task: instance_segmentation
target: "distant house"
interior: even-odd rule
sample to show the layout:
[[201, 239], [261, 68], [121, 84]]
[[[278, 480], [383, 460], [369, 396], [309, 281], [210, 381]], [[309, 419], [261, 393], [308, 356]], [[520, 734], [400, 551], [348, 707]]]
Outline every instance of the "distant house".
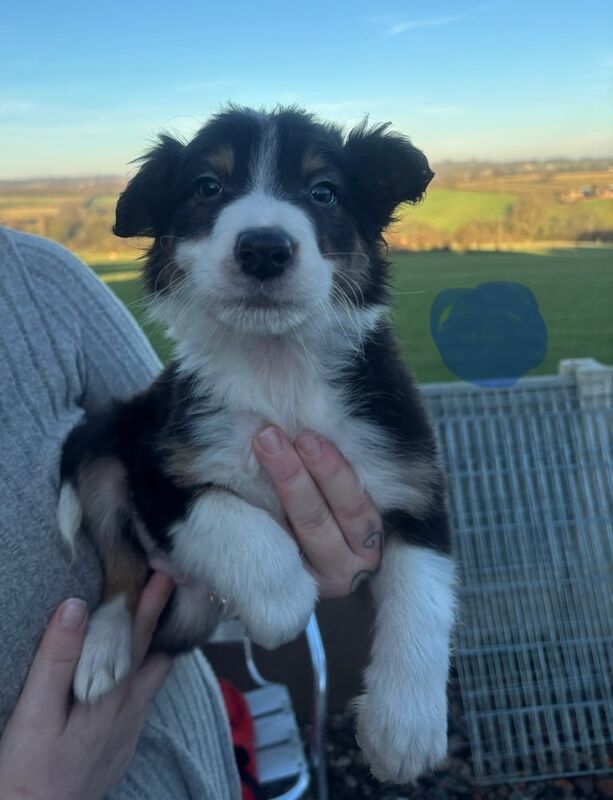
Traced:
[[578, 202], [585, 197], [579, 189], [573, 189], [560, 196], [561, 203], [570, 204]]
[[608, 186], [596, 188], [594, 185], [585, 185], [575, 189], [572, 189], [560, 196], [560, 202], [567, 204], [572, 204], [587, 199], [596, 197], [600, 199], [607, 199], [613, 197], [613, 184], [609, 184]]

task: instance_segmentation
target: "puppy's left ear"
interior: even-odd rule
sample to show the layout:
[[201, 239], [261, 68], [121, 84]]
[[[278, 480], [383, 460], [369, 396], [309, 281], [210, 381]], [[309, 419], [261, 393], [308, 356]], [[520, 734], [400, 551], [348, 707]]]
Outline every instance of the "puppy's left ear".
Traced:
[[434, 175], [430, 168], [426, 156], [404, 136], [388, 131], [390, 122], [368, 128], [365, 122], [349, 133], [345, 145], [345, 151], [350, 181], [359, 207], [365, 210], [365, 214], [380, 234], [393, 220], [393, 214], [398, 205], [405, 202], [418, 203]]

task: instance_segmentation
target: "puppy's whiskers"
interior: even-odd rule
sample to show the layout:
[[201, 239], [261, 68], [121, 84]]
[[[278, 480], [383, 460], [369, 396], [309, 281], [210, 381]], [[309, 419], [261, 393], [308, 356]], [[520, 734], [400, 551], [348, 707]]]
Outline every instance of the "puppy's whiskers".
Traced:
[[321, 254], [323, 257], [332, 256], [350, 256], [359, 257], [364, 259], [368, 261], [370, 257], [367, 254], [360, 251], [340, 251], [336, 252], [325, 252]]
[[[336, 280], [342, 280], [349, 290], [350, 289], [353, 295], [355, 304], [358, 307], [363, 307], [365, 303], [362, 289], [356, 281], [341, 272], [337, 272], [335, 276]], [[346, 294], [342, 289], [342, 287], [337, 284], [337, 288], [339, 288], [346, 297]], [[349, 300], [348, 296], [346, 300]]]
[[[348, 349], [352, 352], [360, 352], [362, 348], [362, 344], [361, 337], [359, 332], [360, 328], [355, 312], [342, 296], [337, 296], [338, 287], [332, 287], [331, 299], [319, 301], [319, 305], [330, 320], [333, 327], [338, 327], [348, 346]], [[335, 305], [331, 300], [335, 300], [337, 305], [340, 310], [345, 311], [350, 319], [352, 331], [348, 330], [345, 324], [341, 318]], [[321, 333], [325, 340], [329, 331], [322, 331]]]

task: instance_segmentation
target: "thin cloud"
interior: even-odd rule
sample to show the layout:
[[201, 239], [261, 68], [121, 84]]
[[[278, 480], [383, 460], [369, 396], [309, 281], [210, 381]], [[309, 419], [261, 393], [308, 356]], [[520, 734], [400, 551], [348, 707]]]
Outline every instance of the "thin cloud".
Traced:
[[495, 2], [490, 2], [473, 8], [461, 13], [443, 16], [418, 19], [414, 19], [401, 21], [391, 26], [384, 32], [384, 36], [389, 37], [397, 36], [409, 31], [422, 28], [436, 28], [452, 24], [481, 13], [501, 4], [498, 0]]
[[420, 28], [430, 28], [441, 27], [455, 22], [464, 18], [468, 15], [467, 14], [451, 15], [441, 17], [429, 18], [414, 20], [409, 20], [398, 23], [389, 28], [384, 34], [391, 37], [399, 35], [408, 31]]

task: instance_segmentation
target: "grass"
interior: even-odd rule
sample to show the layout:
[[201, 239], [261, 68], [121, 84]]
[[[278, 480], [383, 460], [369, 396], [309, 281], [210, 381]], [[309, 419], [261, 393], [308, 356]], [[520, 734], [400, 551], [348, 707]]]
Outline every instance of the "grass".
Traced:
[[563, 222], [580, 221], [584, 225], [586, 230], [602, 228], [603, 230], [611, 227], [611, 223], [613, 219], [613, 199], [589, 199], [577, 204], [558, 207], [549, 211], [549, 216], [554, 216]]
[[[162, 326], [151, 321], [147, 316], [143, 293], [139, 279], [135, 278], [127, 280], [112, 280], [107, 282], [108, 286], [128, 308], [144, 331], [162, 361], [167, 361], [171, 356], [172, 344], [165, 334]], [[91, 265], [104, 281], [107, 277], [114, 277], [114, 273], [117, 269], [130, 270], [134, 269], [134, 264], [110, 265], [97, 265]]]
[[410, 218], [416, 223], [426, 224], [437, 230], [449, 233], [453, 233], [466, 224], [474, 221], [485, 222], [490, 221], [494, 222], [503, 218], [506, 211], [514, 205], [517, 199], [516, 195], [504, 192], [468, 191], [453, 189], [444, 189], [440, 188], [429, 192], [426, 202], [410, 209]]
[[432, 303], [439, 292], [449, 288], [472, 288], [481, 283], [491, 281], [513, 281], [528, 286], [535, 295], [548, 330], [548, 352], [543, 362], [532, 373], [557, 373], [559, 359], [591, 356], [606, 363], [613, 363], [613, 322], [611, 312], [611, 299], [613, 295], [613, 250], [582, 249], [554, 251], [544, 255], [517, 253], [458, 253], [396, 254], [395, 259], [396, 299], [394, 317], [395, 327], [405, 355], [419, 380], [425, 382], [455, 379], [443, 363], [431, 338], [429, 314]]
[[[563, 358], [592, 356], [606, 363], [613, 363], [613, 325], [610, 300], [613, 296], [613, 250], [601, 249], [557, 250], [545, 255], [518, 253], [446, 253], [394, 253], [396, 296], [394, 314], [394, 325], [404, 353], [419, 381], [424, 382], [454, 380], [455, 376], [445, 367], [430, 336], [430, 308], [439, 291], [451, 288], [471, 288], [485, 281], [514, 281], [528, 286], [535, 294], [548, 329], [549, 346], [546, 358], [532, 373], [556, 373], [559, 360]], [[145, 321], [144, 307], [138, 280], [113, 280], [108, 285], [129, 308], [150, 337], [162, 359], [168, 358], [171, 346], [159, 328]], [[102, 277], [135, 268], [136, 264], [92, 265]]]

